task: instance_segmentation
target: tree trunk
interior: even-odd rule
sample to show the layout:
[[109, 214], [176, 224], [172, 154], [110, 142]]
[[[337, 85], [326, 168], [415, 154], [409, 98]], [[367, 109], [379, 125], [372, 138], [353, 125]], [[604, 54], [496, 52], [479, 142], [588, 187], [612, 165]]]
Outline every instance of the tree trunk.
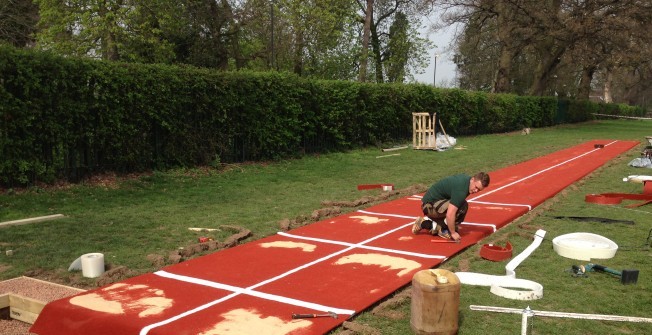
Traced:
[[562, 56], [565, 52], [567, 48], [559, 46], [561, 47], [557, 47], [554, 53], [548, 53], [542, 52], [543, 56], [544, 55], [533, 81], [530, 90], [530, 95], [537, 96], [542, 96], [547, 88], [549, 87], [550, 82], [550, 78], [559, 64]]
[[368, 61], [368, 52], [370, 36], [371, 24], [373, 16], [373, 8], [374, 0], [367, 0], [364, 27], [363, 32], [362, 51], [361, 53], [359, 75], [358, 82], [365, 82], [366, 80], [367, 69]]
[[303, 59], [304, 37], [304, 33], [303, 28], [297, 28], [295, 39], [295, 43], [293, 72], [301, 77], [303, 68]]
[[649, 106], [649, 97], [644, 93], [652, 88], [652, 72], [648, 71], [633, 70], [629, 75], [634, 83], [632, 85], [628, 85], [629, 87], [625, 88], [622, 99], [618, 99], [630, 105], [638, 105], [646, 107]]
[[372, 51], [375, 62], [375, 71], [376, 83], [384, 83], [383, 72], [383, 61], [381, 56], [380, 43], [376, 25], [372, 23], [371, 28], [371, 41]]
[[611, 69], [607, 69], [603, 92], [604, 100], [605, 103], [613, 103], [612, 92], [613, 75]]
[[498, 93], [509, 92], [510, 88], [510, 72], [512, 60], [514, 57], [512, 51], [511, 53], [510, 46], [506, 43], [502, 43], [501, 51], [498, 63], [498, 67], [494, 76], [494, 83], [492, 91], [494, 93]]
[[497, 39], [500, 46], [500, 53], [497, 66], [498, 66], [494, 75], [494, 82], [492, 92], [495, 93], [510, 92], [510, 73], [513, 59], [518, 52], [514, 50], [513, 39], [511, 35], [510, 27], [512, 26], [509, 21], [510, 15], [507, 7], [502, 0], [497, 2], [496, 6], [498, 15], [497, 20]]
[[577, 98], [580, 100], [587, 100], [590, 98], [591, 88], [591, 83], [594, 74], [596, 70], [596, 66], [592, 65], [583, 67], [582, 76], [579, 85]]
[[[115, 36], [113, 29], [116, 25], [115, 18], [110, 21], [106, 21], [106, 25], [102, 32], [101, 44], [102, 48], [101, 53], [103, 59], [113, 61], [117, 61], [119, 58], [119, 54]], [[99, 14], [105, 21], [109, 11], [106, 1], [101, 1], [99, 4]], [[115, 5], [119, 7], [121, 5], [121, 1], [118, 1]]]

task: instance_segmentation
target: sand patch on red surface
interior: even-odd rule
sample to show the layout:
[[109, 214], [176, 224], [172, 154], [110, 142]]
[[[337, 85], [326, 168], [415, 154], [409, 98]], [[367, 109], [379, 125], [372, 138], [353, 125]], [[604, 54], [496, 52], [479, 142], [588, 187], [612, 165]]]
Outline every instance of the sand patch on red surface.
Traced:
[[382, 267], [387, 267], [392, 270], [402, 269], [396, 275], [400, 277], [412, 271], [421, 267], [421, 264], [415, 261], [409, 260], [404, 258], [379, 254], [353, 254], [341, 258], [334, 263], [338, 265], [349, 264], [376, 265]]
[[315, 250], [316, 246], [312, 244], [302, 243], [298, 242], [282, 241], [275, 241], [277, 242], [261, 243], [260, 245], [261, 247], [266, 248], [295, 248], [300, 249], [305, 252], [312, 252]]
[[138, 317], [145, 317], [162, 313], [167, 308], [172, 307], [172, 300], [167, 298], [162, 290], [152, 289], [145, 285], [130, 285], [122, 283], [118, 283], [102, 289], [97, 292], [79, 295], [70, 299], [70, 303], [77, 306], [100, 312], [112, 314], [123, 314], [127, 311], [138, 311]]
[[272, 316], [264, 317], [254, 311], [243, 309], [236, 309], [220, 315], [226, 319], [218, 323], [211, 329], [201, 333], [198, 335], [230, 335], [253, 334], [280, 335], [288, 334], [296, 330], [310, 326], [313, 322], [306, 320], [293, 320], [288, 322]]
[[351, 218], [358, 219], [359, 219], [361, 223], [366, 224], [375, 224], [388, 221], [388, 219], [381, 219], [377, 217], [365, 216], [351, 216]]

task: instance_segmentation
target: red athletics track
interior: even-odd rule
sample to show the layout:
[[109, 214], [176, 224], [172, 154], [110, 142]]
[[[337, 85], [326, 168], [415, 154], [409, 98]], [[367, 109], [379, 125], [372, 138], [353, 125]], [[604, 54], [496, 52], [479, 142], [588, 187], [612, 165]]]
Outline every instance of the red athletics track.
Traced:
[[[140, 276], [47, 304], [30, 331], [41, 335], [106, 334], [176, 335], [187, 334], [253, 335], [270, 334], [324, 334], [343, 323], [348, 317], [363, 310], [410, 282], [416, 271], [432, 268], [514, 220], [613, 158], [636, 146], [639, 142], [602, 140], [588, 142], [543, 157], [491, 172], [491, 186], [469, 198], [470, 211], [460, 229], [462, 243], [432, 243], [430, 234], [411, 235], [411, 224], [420, 212], [420, 196], [410, 196], [326, 220], [167, 267], [157, 272]], [[340, 318], [291, 319], [292, 313], [308, 313], [325, 314], [330, 311], [337, 313]], [[594, 148], [595, 144], [603, 144], [605, 148]]]

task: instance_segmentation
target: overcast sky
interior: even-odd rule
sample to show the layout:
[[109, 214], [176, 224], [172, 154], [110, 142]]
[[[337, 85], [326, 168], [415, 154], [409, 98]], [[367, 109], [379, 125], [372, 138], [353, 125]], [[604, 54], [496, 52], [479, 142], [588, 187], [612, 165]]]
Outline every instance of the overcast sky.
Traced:
[[435, 33], [428, 34], [427, 29], [421, 30], [422, 37], [428, 38], [437, 46], [429, 51], [429, 63], [423, 74], [417, 75], [415, 76], [415, 80], [420, 83], [433, 84], [433, 80], [435, 79], [434, 66], [434, 55], [438, 53], [436, 72], [436, 80], [437, 86], [449, 86], [451, 81], [456, 77], [456, 65], [452, 62], [453, 53], [450, 44], [455, 30], [454, 26], [446, 29], [443, 29]]

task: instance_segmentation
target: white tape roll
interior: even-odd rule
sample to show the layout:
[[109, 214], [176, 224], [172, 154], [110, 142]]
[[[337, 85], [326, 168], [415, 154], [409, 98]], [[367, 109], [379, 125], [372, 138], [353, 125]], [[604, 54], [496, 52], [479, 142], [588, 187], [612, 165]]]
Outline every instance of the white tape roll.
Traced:
[[543, 286], [537, 282], [521, 279], [508, 279], [504, 281], [493, 283], [491, 287], [490, 292], [494, 294], [505, 298], [517, 300], [535, 300], [543, 298]]
[[81, 263], [83, 277], [92, 278], [98, 277], [103, 274], [105, 270], [104, 257], [103, 253], [89, 253], [81, 256]]

